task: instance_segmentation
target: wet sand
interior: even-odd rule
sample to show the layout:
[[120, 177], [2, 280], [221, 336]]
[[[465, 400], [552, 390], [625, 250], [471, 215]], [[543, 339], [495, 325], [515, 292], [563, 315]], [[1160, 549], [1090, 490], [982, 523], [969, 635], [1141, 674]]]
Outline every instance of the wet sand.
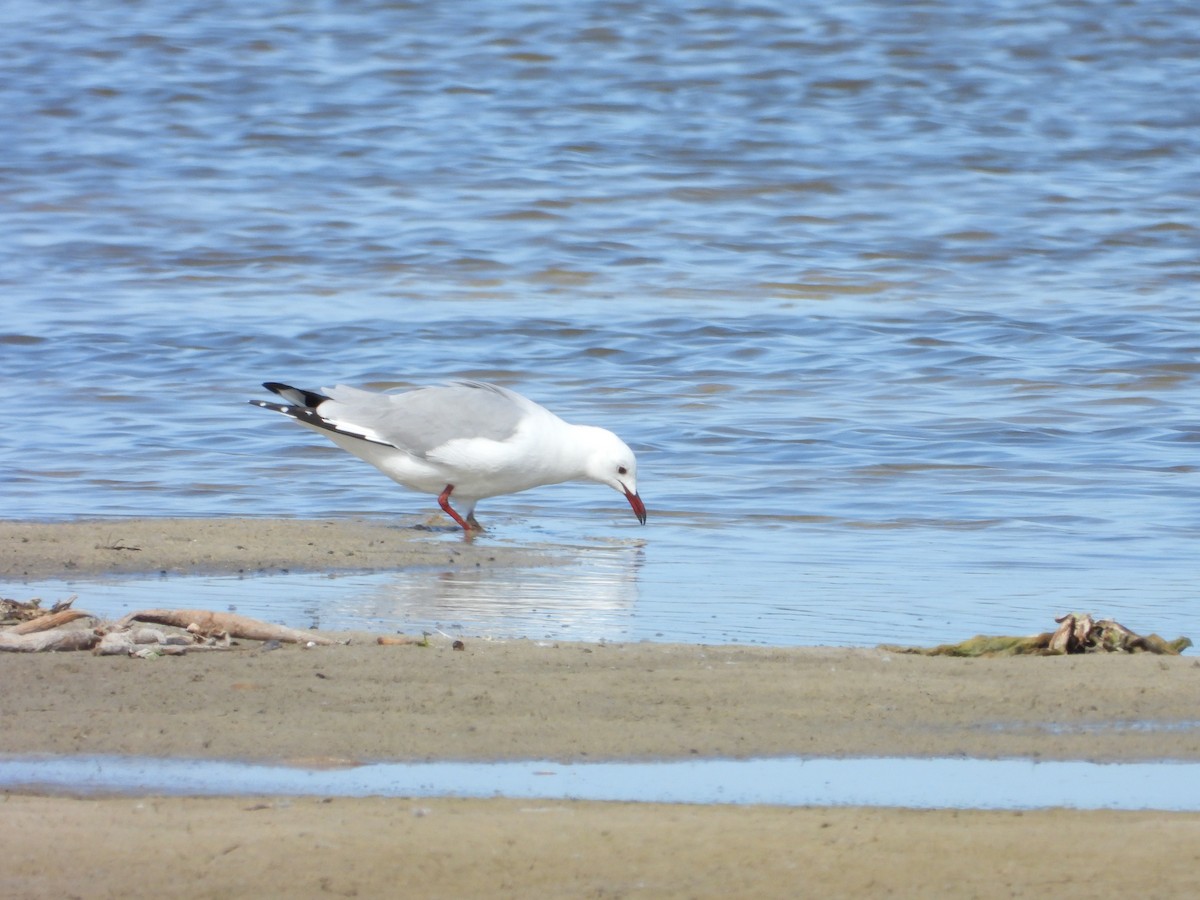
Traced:
[[92, 800], [13, 796], [0, 798], [7, 848], [0, 895], [25, 898], [234, 897], [594, 898], [925, 897], [1185, 898], [1195, 896], [1200, 821], [1192, 816], [1143, 813], [955, 812], [841, 808], [791, 809], [506, 801], [267, 798], [208, 799], [126, 798]]
[[360, 519], [334, 521], [236, 518], [82, 520], [64, 523], [0, 522], [0, 582], [74, 575], [160, 573], [172, 574], [263, 573], [286, 571], [377, 570], [430, 565], [444, 566], [550, 565], [560, 558], [547, 549], [518, 550], [478, 541], [464, 541], [444, 517], [432, 517], [394, 526]]
[[[348, 646], [265, 650], [250, 641], [231, 651], [149, 661], [84, 654], [0, 654], [0, 753], [106, 753], [318, 762], [447, 759], [639, 759], [782, 755], [997, 756], [1095, 760], [1200, 759], [1200, 731], [1180, 725], [1196, 720], [1200, 664], [1194, 657], [1109, 656], [963, 660], [907, 656], [876, 649], [788, 649], [640, 644], [581, 644], [465, 639], [465, 648], [377, 645], [373, 635], [346, 635]], [[487, 800], [84, 798], [9, 794], [0, 798], [12, 865], [0, 874], [0, 894], [17, 896], [114, 895], [225, 896], [255, 893], [439, 896], [769, 896], [881, 894], [942, 895], [1185, 896], [1196, 888], [1200, 814], [744, 808]], [[539, 551], [507, 553], [482, 541], [451, 544], [429, 533], [358, 522], [278, 522], [254, 520], [123, 520], [115, 523], [0, 525], [0, 594], [23, 598], [18, 579], [71, 573], [220, 571], [416, 565], [526, 565], [556, 559]]]

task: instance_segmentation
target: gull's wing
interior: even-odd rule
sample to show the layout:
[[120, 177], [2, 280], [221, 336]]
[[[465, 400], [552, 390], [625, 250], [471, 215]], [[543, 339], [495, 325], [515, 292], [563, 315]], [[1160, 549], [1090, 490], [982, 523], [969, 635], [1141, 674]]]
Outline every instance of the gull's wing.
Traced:
[[450, 441], [476, 439], [502, 442], [513, 436], [524, 418], [545, 411], [520, 395], [501, 387], [479, 382], [457, 382], [447, 385], [426, 387], [398, 394], [372, 392], [344, 385], [322, 389], [322, 394], [269, 382], [268, 388], [296, 405], [290, 408], [261, 402], [257, 404], [292, 416], [307, 425], [366, 441], [393, 446], [419, 457], [424, 457]]

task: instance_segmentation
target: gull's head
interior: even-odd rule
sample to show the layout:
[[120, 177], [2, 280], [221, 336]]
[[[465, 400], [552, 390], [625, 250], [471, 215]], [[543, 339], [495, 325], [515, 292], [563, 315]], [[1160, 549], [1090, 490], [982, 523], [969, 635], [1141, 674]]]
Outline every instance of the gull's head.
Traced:
[[585, 474], [587, 478], [610, 486], [625, 496], [641, 524], [646, 523], [646, 509], [637, 491], [637, 462], [632, 450], [612, 432], [598, 428], [589, 428], [590, 447]]

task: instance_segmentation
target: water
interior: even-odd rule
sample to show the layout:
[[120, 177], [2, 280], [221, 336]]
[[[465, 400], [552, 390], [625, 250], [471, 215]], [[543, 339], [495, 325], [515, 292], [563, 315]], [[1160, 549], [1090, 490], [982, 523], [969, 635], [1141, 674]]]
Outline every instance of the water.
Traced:
[[1103, 764], [1076, 761], [1038, 762], [1020, 760], [877, 758], [832, 759], [804, 758], [725, 759], [643, 763], [557, 763], [552, 761], [391, 763], [314, 768], [204, 760], [122, 757], [0, 758], [0, 789], [31, 788], [88, 794], [118, 792], [195, 796], [280, 795], [424, 797], [497, 797], [669, 803], [880, 806], [933, 809], [939, 808], [1030, 809], [1036, 808], [1200, 810], [1199, 764], [1170, 762]]
[[[1200, 9], [1184, 2], [966, 4], [486, 4], [89, 3], [8, 3], [0, 13], [0, 95], [6, 151], [0, 163], [0, 357], [7, 426], [0, 432], [0, 495], [6, 517], [153, 516], [412, 516], [432, 506], [306, 432], [246, 404], [260, 382], [408, 384], [472, 376], [511, 385], [568, 417], [614, 428], [638, 451], [650, 523], [640, 529], [619, 497], [594, 486], [557, 486], [480, 505], [497, 542], [550, 542], [578, 555], [578, 566], [486, 584], [424, 571], [357, 581], [351, 594], [281, 603], [281, 618], [457, 624], [491, 633], [810, 643], [928, 642], [1047, 629], [1054, 614], [1087, 609], [1169, 637], [1194, 632], [1200, 324], [1200, 115], [1191, 89], [1200, 73]], [[207, 603], [247, 607], [236, 581], [203, 586]]]

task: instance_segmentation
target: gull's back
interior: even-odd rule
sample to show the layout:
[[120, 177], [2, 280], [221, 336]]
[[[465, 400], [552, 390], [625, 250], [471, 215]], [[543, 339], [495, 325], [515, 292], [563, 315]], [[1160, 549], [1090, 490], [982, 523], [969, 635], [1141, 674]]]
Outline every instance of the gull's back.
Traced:
[[515, 434], [522, 420], [531, 415], [552, 415], [542, 407], [504, 388], [478, 382], [456, 382], [451, 384], [425, 387], [397, 394], [372, 392], [344, 385], [322, 390], [330, 399], [320, 405], [320, 414], [331, 421], [355, 426], [375, 440], [392, 445], [421, 458], [452, 440], [477, 439], [504, 442]]

